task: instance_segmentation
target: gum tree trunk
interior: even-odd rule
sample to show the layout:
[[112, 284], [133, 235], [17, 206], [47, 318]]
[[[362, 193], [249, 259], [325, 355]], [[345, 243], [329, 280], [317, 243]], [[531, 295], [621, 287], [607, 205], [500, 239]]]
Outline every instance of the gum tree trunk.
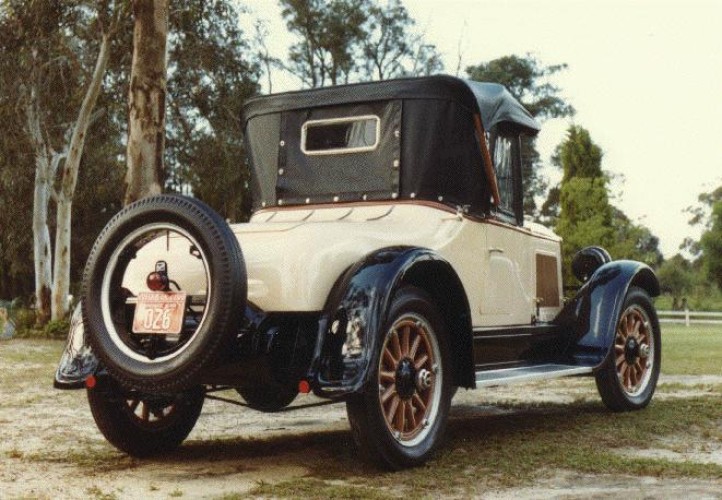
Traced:
[[163, 159], [165, 136], [166, 53], [166, 44], [168, 25], [168, 0], [133, 0], [133, 11], [135, 19], [131, 78], [129, 96], [129, 134], [127, 148], [127, 164], [126, 191], [124, 201], [126, 205], [146, 196], [161, 193], [164, 179]]
[[40, 118], [37, 83], [34, 78], [25, 109], [26, 119], [26, 129], [33, 146], [35, 165], [34, 193], [32, 227], [33, 233], [33, 249], [34, 253], [36, 324], [43, 325], [51, 318], [51, 295], [52, 277], [51, 244], [48, 223], [48, 206], [51, 198], [52, 182], [57, 164], [60, 160], [60, 156], [49, 147], [44, 136]]
[[91, 115], [102, 87], [103, 78], [108, 62], [110, 51], [109, 35], [103, 35], [93, 75], [85, 94], [71, 138], [65, 163], [60, 173], [60, 186], [57, 195], [57, 203], [54, 268], [54, 277], [52, 289], [52, 320], [64, 318], [68, 311], [68, 305], [70, 274], [71, 228], [72, 203], [76, 187], [81, 158], [84, 147], [86, 134], [91, 122]]

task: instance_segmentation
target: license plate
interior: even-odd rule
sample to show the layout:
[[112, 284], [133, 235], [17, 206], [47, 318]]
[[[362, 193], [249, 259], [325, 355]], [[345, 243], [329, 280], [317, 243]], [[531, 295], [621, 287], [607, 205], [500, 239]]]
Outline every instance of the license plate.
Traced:
[[135, 334], [177, 335], [182, 331], [187, 293], [183, 292], [142, 292], [138, 294], [132, 329]]

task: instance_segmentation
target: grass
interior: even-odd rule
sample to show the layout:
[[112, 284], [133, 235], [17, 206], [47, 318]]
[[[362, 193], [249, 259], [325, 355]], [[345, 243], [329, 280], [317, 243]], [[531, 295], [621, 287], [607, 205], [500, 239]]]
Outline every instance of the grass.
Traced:
[[722, 375], [722, 326], [714, 325], [693, 325], [689, 327], [675, 324], [662, 324], [662, 373], [672, 375]]
[[[301, 435], [283, 435], [265, 439], [226, 439], [189, 442], [176, 452], [154, 461], [131, 459], [99, 441], [90, 440], [74, 451], [66, 447], [52, 447], [46, 450], [29, 453], [13, 447], [4, 453], [6, 459], [35, 464], [70, 464], [81, 469], [94, 468], [100, 474], [143, 467], [159, 463], [172, 467], [177, 464], [239, 463], [239, 473], [256, 460], [270, 459], [279, 467], [306, 467], [308, 471], [304, 476], [278, 482], [258, 482], [252, 490], [226, 494], [218, 498], [275, 497], [344, 498], [435, 497], [447, 495], [476, 496], [489, 491], [530, 485], [561, 470], [592, 475], [599, 474], [722, 480], [722, 465], [694, 462], [694, 457], [683, 460], [648, 458], [630, 455], [629, 450], [661, 449], [674, 453], [692, 453], [705, 450], [705, 445], [719, 451], [722, 440], [722, 408], [718, 392], [691, 391], [695, 395], [681, 399], [655, 399], [648, 409], [640, 412], [616, 414], [608, 412], [597, 399], [582, 399], [570, 404], [495, 403], [510, 414], [492, 416], [477, 412], [457, 414], [450, 421], [447, 441], [436, 458], [421, 468], [393, 473], [380, 471], [361, 460], [353, 446], [350, 433], [346, 431], [315, 432]], [[663, 373], [670, 375], [722, 374], [722, 327], [663, 325]], [[52, 373], [62, 351], [63, 342], [34, 339], [16, 339], [0, 343], [0, 382], [27, 384], [40, 373]], [[87, 493], [90, 498], [114, 498], [114, 494], [91, 487]], [[683, 391], [691, 387], [674, 381], [664, 385], [665, 392]], [[177, 487], [169, 496], [184, 495]]]
[[[622, 452], [627, 449], [663, 448], [672, 451], [691, 451], [698, 443], [722, 439], [722, 409], [716, 398], [697, 398], [681, 401], [659, 401], [643, 412], [611, 414], [598, 403], [577, 404], [511, 405], [507, 407], [514, 414], [499, 416], [476, 416], [451, 419], [449, 430], [449, 439], [437, 458], [421, 468], [393, 473], [383, 473], [361, 463], [339, 432], [332, 440], [316, 434], [316, 442], [306, 442], [305, 455], [314, 458], [308, 462], [311, 469], [307, 476], [274, 484], [260, 483], [249, 494], [274, 497], [313, 497], [369, 498], [448, 495], [473, 496], [489, 490], [528, 485], [556, 470], [572, 470], [582, 473], [680, 478], [722, 479], [722, 466], [685, 461], [629, 457]], [[281, 455], [276, 462], [283, 463], [287, 458]]]
[[91, 498], [98, 500], [117, 500], [118, 497], [113, 493], [107, 493], [101, 490], [98, 486], [93, 486], [86, 489], [86, 494]]
[[[20, 392], [26, 387], [29, 381], [35, 381], [45, 385], [51, 385], [54, 374], [64, 348], [64, 342], [55, 340], [37, 339], [12, 339], [0, 341], [0, 394], [7, 393], [7, 394]], [[7, 405], [11, 403], [6, 399], [3, 405]], [[28, 404], [33, 402], [29, 400], [21, 404]], [[28, 396], [33, 400], [36, 396]]]

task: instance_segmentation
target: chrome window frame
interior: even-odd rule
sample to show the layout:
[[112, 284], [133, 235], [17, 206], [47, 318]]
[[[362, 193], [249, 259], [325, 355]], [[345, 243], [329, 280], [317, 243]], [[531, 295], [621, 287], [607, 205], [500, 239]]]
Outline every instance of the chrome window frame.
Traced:
[[[304, 154], [311, 156], [341, 154], [351, 154], [372, 151], [378, 148], [380, 140], [380, 118], [376, 115], [364, 115], [360, 116], [313, 120], [306, 121], [302, 126], [301, 131], [301, 149]], [[307, 131], [309, 127], [354, 122], [367, 120], [374, 120], [376, 125], [375, 140], [374, 145], [348, 148], [336, 148], [324, 150], [306, 150]]]

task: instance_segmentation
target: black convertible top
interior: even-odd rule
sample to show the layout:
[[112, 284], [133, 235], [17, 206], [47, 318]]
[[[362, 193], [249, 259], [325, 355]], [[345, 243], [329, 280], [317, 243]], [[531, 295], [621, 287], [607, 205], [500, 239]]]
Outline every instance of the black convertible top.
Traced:
[[[527, 110], [500, 84], [468, 81], [448, 76], [430, 76], [320, 88], [255, 97], [247, 101], [243, 109], [243, 125], [252, 174], [254, 209], [271, 206], [359, 201], [409, 199], [431, 200], [454, 206], [470, 206], [472, 212], [483, 213], [489, 209], [494, 183], [486, 169], [482, 145], [476, 125], [478, 115], [492, 149], [498, 135], [514, 137], [517, 144], [520, 134], [536, 134], [540, 127]], [[362, 137], [373, 145], [354, 150], [332, 149], [325, 151], [307, 150], [306, 135], [309, 124], [325, 124], [355, 122], [363, 125], [370, 120], [372, 136]], [[341, 133], [350, 134], [352, 129], [347, 124]]]
[[422, 99], [455, 101], [474, 113], [480, 113], [484, 129], [489, 130], [498, 125], [504, 123], [517, 126], [529, 134], [536, 134], [540, 129], [540, 125], [524, 107], [500, 84], [466, 80], [444, 75], [426, 77], [397, 79], [304, 90], [257, 97], [247, 100], [243, 112], [243, 123], [260, 115], [315, 107], [396, 99]]

